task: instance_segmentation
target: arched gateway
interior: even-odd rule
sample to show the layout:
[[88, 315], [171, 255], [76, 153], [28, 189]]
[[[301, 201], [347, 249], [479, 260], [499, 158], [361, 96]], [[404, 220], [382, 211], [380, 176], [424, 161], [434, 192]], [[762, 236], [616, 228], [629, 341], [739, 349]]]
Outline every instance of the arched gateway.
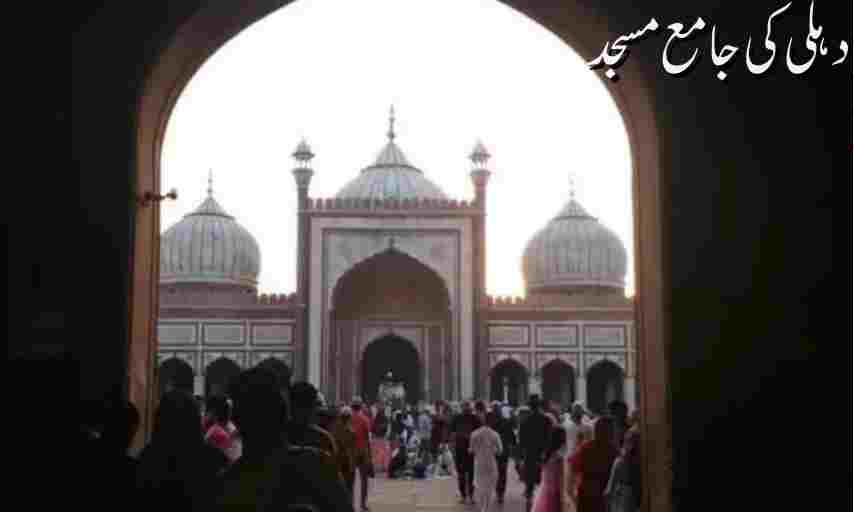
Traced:
[[331, 352], [338, 355], [329, 359], [329, 372], [335, 384], [329, 397], [333, 401], [347, 401], [357, 394], [370, 401], [376, 400], [379, 385], [388, 372], [405, 385], [407, 403], [442, 397], [442, 390], [450, 386], [447, 362], [450, 358], [449, 328], [451, 324], [448, 292], [441, 278], [431, 269], [408, 254], [390, 248], [353, 266], [338, 282], [333, 295]]

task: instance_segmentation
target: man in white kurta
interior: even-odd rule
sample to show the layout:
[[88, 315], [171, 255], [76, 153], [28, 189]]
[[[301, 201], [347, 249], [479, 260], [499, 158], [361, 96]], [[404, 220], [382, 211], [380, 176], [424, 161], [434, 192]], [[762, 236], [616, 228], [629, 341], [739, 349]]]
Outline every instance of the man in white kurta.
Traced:
[[483, 425], [475, 430], [470, 437], [469, 451], [474, 455], [474, 472], [475, 502], [478, 511], [485, 512], [489, 509], [499, 476], [496, 456], [500, 454], [503, 450], [502, 442], [498, 433], [487, 425]]

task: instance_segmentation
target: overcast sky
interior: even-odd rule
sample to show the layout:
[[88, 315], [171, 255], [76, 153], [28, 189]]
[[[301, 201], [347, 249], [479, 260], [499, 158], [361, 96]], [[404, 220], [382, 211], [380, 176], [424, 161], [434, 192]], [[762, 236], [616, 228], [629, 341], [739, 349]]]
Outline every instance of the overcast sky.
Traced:
[[568, 201], [570, 176], [574, 176], [577, 197], [590, 213], [616, 232], [629, 252], [628, 292], [632, 294], [634, 279], [630, 156], [627, 135], [617, 108], [595, 74], [569, 46], [534, 21], [494, 0], [299, 0], [244, 30], [205, 63], [181, 95], [168, 125], [163, 151], [162, 190], [178, 189], [179, 200], [162, 203], [163, 231], [204, 200], [209, 168], [213, 170], [215, 199], [257, 238], [262, 254], [259, 288], [261, 292], [290, 293], [296, 290], [296, 195], [290, 155], [301, 138], [305, 137], [315, 153], [311, 197], [330, 197], [374, 160], [386, 141], [389, 105], [395, 105], [397, 142], [411, 162], [455, 199], [469, 199], [473, 196], [468, 155], [479, 137], [493, 155], [487, 207], [487, 290], [494, 295], [524, 295], [520, 261], [526, 242]]

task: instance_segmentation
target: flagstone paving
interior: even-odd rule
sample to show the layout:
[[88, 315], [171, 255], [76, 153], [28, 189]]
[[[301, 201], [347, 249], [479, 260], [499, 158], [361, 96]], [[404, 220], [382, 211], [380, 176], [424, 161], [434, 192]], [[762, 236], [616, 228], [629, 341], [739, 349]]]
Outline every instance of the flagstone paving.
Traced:
[[[464, 512], [473, 511], [476, 507], [458, 503], [457, 482], [456, 477], [441, 477], [421, 480], [407, 479], [387, 479], [383, 473], [370, 481], [368, 505], [371, 512], [413, 511], [422, 512]], [[508, 473], [508, 485], [504, 504], [494, 503], [489, 512], [524, 512], [523, 486], [511, 467]], [[359, 504], [360, 484], [357, 476], [355, 504]]]

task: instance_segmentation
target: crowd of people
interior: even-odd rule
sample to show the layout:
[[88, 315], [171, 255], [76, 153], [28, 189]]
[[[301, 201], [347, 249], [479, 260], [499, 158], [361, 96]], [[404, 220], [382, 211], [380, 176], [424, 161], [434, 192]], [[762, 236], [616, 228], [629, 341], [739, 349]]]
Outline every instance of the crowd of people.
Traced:
[[138, 457], [128, 456], [128, 449], [141, 420], [136, 410], [127, 402], [103, 404], [88, 410], [80, 431], [88, 453], [96, 459], [133, 508], [152, 510], [158, 507], [199, 510], [353, 511], [356, 473], [360, 479], [359, 511], [369, 512], [369, 482], [379, 471], [391, 478], [457, 477], [460, 502], [483, 512], [504, 501], [511, 462], [516, 476], [525, 484], [526, 509], [535, 512], [636, 512], [640, 506], [640, 452], [638, 417], [621, 402], [612, 403], [607, 414], [594, 416], [577, 402], [565, 412], [533, 395], [526, 406], [514, 407], [498, 402], [472, 401], [401, 407], [398, 411], [381, 403], [365, 404], [356, 397], [351, 403], [329, 406], [311, 383], [282, 384], [276, 375], [258, 367], [244, 372], [232, 383], [226, 396], [212, 396], [203, 402], [177, 389], [165, 393], [159, 402], [150, 440]]
[[382, 404], [372, 404], [367, 411], [372, 423], [371, 449], [374, 467], [392, 478], [404, 475], [423, 478], [447, 472], [457, 476], [460, 503], [475, 505], [477, 510], [487, 511], [493, 501], [503, 505], [507, 488], [508, 468], [512, 460], [516, 475], [524, 484], [527, 509], [536, 512], [636, 512], [641, 502], [639, 418], [636, 410], [630, 416], [627, 405], [620, 401], [611, 402], [605, 414], [594, 415], [578, 401], [563, 412], [556, 403], [541, 401], [538, 395], [532, 395], [527, 405], [515, 407], [499, 402], [472, 401], [450, 403], [442, 401], [417, 407], [406, 406], [398, 410]]

